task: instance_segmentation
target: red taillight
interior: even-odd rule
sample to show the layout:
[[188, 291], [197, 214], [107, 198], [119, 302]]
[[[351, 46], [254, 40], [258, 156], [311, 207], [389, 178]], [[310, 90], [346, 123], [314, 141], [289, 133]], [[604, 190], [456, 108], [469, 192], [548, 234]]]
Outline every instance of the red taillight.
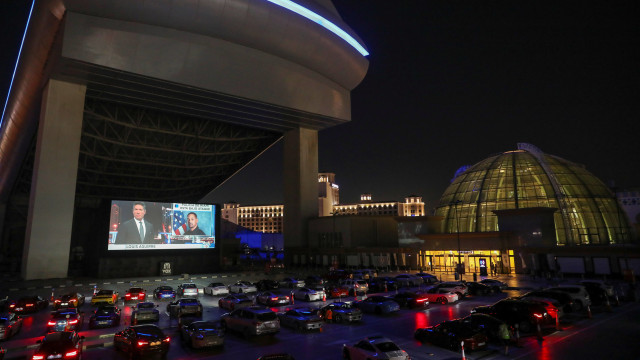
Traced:
[[72, 319], [74, 320], [69, 320], [68, 323], [69, 325], [73, 325], [78, 323], [78, 319]]
[[170, 337], [166, 336], [168, 337], [165, 337], [162, 341], [166, 343], [170, 343]]
[[75, 350], [65, 353], [65, 357], [67, 358], [76, 357], [78, 353], [78, 351], [76, 350]]
[[15, 304], [12, 304], [8, 307], [13, 308], [15, 307]]
[[544, 316], [542, 314], [534, 313], [533, 315], [538, 318], [542, 318]]
[[50, 321], [46, 324], [50, 326], [54, 326], [56, 325], [56, 321]]
[[148, 345], [148, 341], [144, 340], [139, 340], [137, 343], [138, 346], [140, 347]]
[[61, 300], [55, 300], [56, 305], [57, 304], [61, 303]]
[[32, 360], [43, 360], [45, 358], [44, 355], [33, 355]]
[[256, 326], [261, 326], [262, 324], [263, 323], [259, 321], [255, 321], [252, 323]]
[[278, 299], [278, 297], [272, 297], [271, 300], [273, 301], [277, 301]]
[[428, 300], [425, 298], [419, 298], [415, 300], [417, 301], [415, 302], [424, 302]]
[[26, 304], [27, 307], [31, 307], [35, 305], [33, 304]]
[[131, 296], [131, 294], [127, 293], [125, 296], [125, 298], [129, 299]]

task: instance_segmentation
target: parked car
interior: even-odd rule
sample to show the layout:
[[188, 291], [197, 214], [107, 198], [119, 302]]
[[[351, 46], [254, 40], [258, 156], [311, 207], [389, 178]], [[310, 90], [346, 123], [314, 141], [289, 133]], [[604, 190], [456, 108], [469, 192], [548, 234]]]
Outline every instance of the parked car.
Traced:
[[137, 358], [154, 354], [158, 354], [165, 357], [169, 350], [170, 346], [170, 337], [165, 335], [163, 331], [158, 326], [151, 324], [139, 325], [131, 326], [115, 334], [113, 344], [115, 350], [124, 352], [129, 354], [130, 358]]
[[183, 283], [178, 286], [177, 291], [177, 295], [185, 297], [197, 297], [199, 294], [198, 288], [196, 284], [192, 283]]
[[76, 292], [71, 293], [67, 293], [62, 295], [58, 297], [54, 300], [53, 305], [54, 309], [72, 307], [76, 308], [82, 306], [85, 302], [85, 296]]
[[[502, 344], [502, 340], [503, 340], [500, 336], [499, 329], [502, 324], [508, 326], [504, 321], [490, 315], [481, 313], [473, 313], [461, 319], [462, 322], [471, 326], [476, 327], [484, 331], [490, 341], [495, 342]], [[509, 331], [513, 332], [513, 328], [511, 326]], [[515, 339], [515, 336], [511, 336], [512, 339]]]
[[395, 283], [396, 283], [398, 287], [416, 287], [422, 285], [424, 282], [422, 278], [412, 274], [400, 274], [396, 276], [395, 277]]
[[278, 289], [280, 288], [280, 284], [278, 281], [270, 279], [263, 279], [261, 280], [260, 280], [254, 284], [256, 287], [257, 291], [264, 291]]
[[410, 358], [407, 352], [399, 347], [392, 341], [386, 337], [376, 336], [372, 336], [364, 339], [353, 345], [343, 344], [343, 358], [355, 360], [380, 359], [409, 360]]
[[616, 290], [613, 285], [601, 280], [590, 279], [586, 280], [579, 281], [579, 284], [585, 286], [588, 291], [590, 287], [594, 287], [604, 289], [610, 301], [616, 300], [618, 294], [617, 294]]
[[347, 279], [340, 282], [340, 286], [346, 288], [350, 296], [355, 296], [359, 294], [368, 292], [369, 289], [368, 284], [365, 280], [359, 279]]
[[50, 332], [40, 340], [36, 341], [39, 345], [31, 358], [35, 360], [42, 359], [54, 359], [75, 360], [79, 360], [82, 356], [84, 336], [79, 336], [76, 331]]
[[203, 307], [198, 299], [188, 298], [183, 298], [172, 302], [167, 305], [167, 312], [172, 316], [194, 315], [199, 317], [202, 316], [203, 311]]
[[314, 275], [310, 275], [305, 278], [305, 285], [310, 286], [322, 286], [326, 285], [327, 281], [325, 281], [322, 277]]
[[348, 290], [336, 284], [330, 284], [325, 287], [325, 291], [327, 298], [338, 298], [347, 297], [348, 295]]
[[465, 284], [470, 295], [486, 296], [493, 292], [493, 289], [489, 286], [479, 282], [466, 282]]
[[459, 300], [458, 294], [452, 292], [448, 289], [444, 288], [440, 289], [441, 288], [431, 288], [423, 292], [427, 298], [430, 303], [438, 303], [444, 305], [450, 303], [454, 303]]
[[373, 292], [395, 291], [397, 288], [395, 278], [391, 277], [376, 277], [368, 280], [369, 290]]
[[228, 295], [230, 291], [228, 287], [222, 283], [220, 282], [212, 282], [205, 286], [203, 290], [204, 294], [213, 296], [216, 295]]
[[555, 320], [547, 313], [543, 305], [516, 299], [503, 299], [492, 305], [480, 306], [472, 309], [470, 313], [482, 313], [491, 315], [504, 321], [511, 326], [518, 325], [521, 332], [526, 333], [531, 332], [535, 329], [538, 322], [542, 325], [553, 323], [555, 325]]
[[495, 279], [486, 278], [479, 281], [481, 283], [490, 286], [493, 290], [495, 292], [501, 292], [502, 290], [506, 290], [508, 286], [507, 284], [499, 280]]
[[265, 307], [259, 306], [250, 307], [234, 310], [230, 313], [222, 315], [221, 322], [222, 326], [226, 329], [242, 333], [247, 338], [255, 335], [272, 334], [277, 334], [280, 330], [280, 322], [275, 312]]
[[450, 281], [446, 282], [442, 282], [438, 284], [437, 283], [434, 287], [438, 289], [446, 289], [457, 294], [459, 298], [460, 299], [461, 299], [469, 294], [469, 292], [468, 288], [465, 283], [458, 281]]
[[177, 294], [176, 291], [170, 286], [164, 285], [156, 288], [153, 293], [154, 298], [158, 300], [169, 299], [175, 299]]
[[221, 308], [231, 310], [250, 306], [254, 305], [253, 300], [248, 297], [244, 294], [230, 294], [218, 300], [218, 306]]
[[79, 331], [83, 325], [84, 317], [84, 312], [79, 312], [77, 308], [66, 308], [64, 309], [60, 309], [53, 312], [51, 317], [47, 324], [47, 332], [74, 331]]
[[569, 294], [562, 292], [558, 291], [546, 290], [536, 290], [529, 292], [519, 298], [524, 299], [531, 297], [536, 298], [543, 298], [552, 299], [558, 302], [563, 312], [568, 313], [575, 311], [575, 305], [573, 299]]
[[419, 272], [415, 274], [415, 275], [421, 278], [422, 278], [424, 284], [431, 285], [431, 284], [435, 284], [439, 282], [439, 280], [437, 277], [437, 276], [427, 273], [423, 272]]
[[308, 302], [313, 301], [321, 301], [326, 298], [326, 294], [324, 290], [320, 290], [312, 289], [308, 287], [302, 287], [294, 290], [294, 295], [295, 299], [303, 299]]
[[131, 318], [131, 324], [136, 325], [141, 322], [146, 321], [151, 321], [158, 322], [160, 319], [160, 314], [157, 309], [158, 305], [157, 305], [152, 302], [140, 302], [133, 308]]
[[16, 301], [10, 303], [8, 308], [10, 312], [13, 312], [19, 314], [34, 313], [39, 311], [48, 307], [49, 301], [39, 296], [25, 296]]
[[113, 305], [117, 303], [118, 299], [118, 292], [114, 290], [102, 289], [96, 292], [93, 296], [91, 300], [91, 305], [105, 304], [109, 304]]
[[67, 308], [58, 310], [52, 313], [51, 319], [47, 322], [47, 333], [65, 331], [78, 331], [81, 329], [84, 319], [84, 314], [80, 312], [75, 308]]
[[7, 340], [14, 336], [21, 330], [23, 323], [23, 318], [19, 315], [10, 312], [0, 314], [0, 340]]
[[299, 331], [310, 330], [320, 330], [323, 325], [323, 320], [319, 316], [317, 310], [305, 307], [301, 308], [291, 309], [283, 313], [278, 314], [278, 317], [282, 326], [293, 328]]
[[146, 292], [147, 291], [142, 288], [138, 287], [131, 287], [126, 291], [124, 299], [125, 302], [130, 301], [144, 301], [146, 297]]
[[90, 317], [89, 322], [89, 328], [91, 329], [105, 327], [111, 327], [116, 326], [120, 324], [121, 316], [121, 312], [119, 308], [115, 305], [101, 305], [96, 309]]
[[221, 321], [193, 321], [183, 324], [180, 328], [180, 335], [182, 342], [192, 348], [220, 347], [224, 346], [224, 340], [225, 332], [220, 322]]
[[531, 296], [529, 297], [522, 297], [516, 298], [522, 300], [535, 302], [540, 304], [544, 306], [548, 314], [554, 318], [557, 317], [559, 319], [564, 316], [564, 312], [560, 303], [556, 300], [548, 298], [544, 298], [540, 297]]
[[232, 293], [243, 293], [256, 292], [258, 291], [255, 285], [251, 283], [248, 281], [244, 281], [240, 280], [233, 284], [229, 285], [229, 292]]
[[361, 321], [363, 314], [361, 309], [354, 307], [352, 303], [348, 302], [333, 302], [319, 309], [319, 313], [325, 320], [327, 317], [327, 311], [330, 309], [332, 312], [332, 316], [333, 320], [337, 323], [348, 322], [354, 322]]
[[293, 277], [286, 277], [280, 281], [280, 286], [282, 287], [291, 288], [304, 287], [306, 284], [304, 280]]
[[575, 306], [576, 311], [580, 311], [591, 305], [591, 300], [588, 292], [584, 286], [580, 285], [562, 285], [554, 287], [548, 288], [549, 290], [560, 291], [567, 293], [573, 298]]
[[404, 291], [399, 293], [392, 296], [391, 298], [395, 301], [401, 306], [412, 308], [427, 308], [429, 305], [428, 297], [424, 291]]
[[270, 306], [276, 306], [287, 305], [291, 303], [290, 295], [286, 294], [279, 290], [272, 290], [270, 291], [265, 291], [259, 292], [256, 296], [256, 302], [263, 305]]
[[365, 313], [388, 314], [399, 311], [400, 307], [399, 304], [392, 299], [384, 296], [372, 296], [361, 301], [357, 301], [353, 303], [354, 306], [360, 309]]
[[434, 326], [425, 328], [417, 328], [413, 337], [422, 342], [426, 342], [455, 351], [460, 351], [462, 342], [464, 342], [464, 347], [466, 351], [471, 351], [487, 348], [488, 338], [483, 330], [466, 322], [457, 319], [455, 320], [448, 320]]

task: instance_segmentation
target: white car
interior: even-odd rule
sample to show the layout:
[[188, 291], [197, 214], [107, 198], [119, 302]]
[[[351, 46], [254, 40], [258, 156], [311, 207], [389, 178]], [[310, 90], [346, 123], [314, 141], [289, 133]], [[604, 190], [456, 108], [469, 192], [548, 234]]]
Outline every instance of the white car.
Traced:
[[464, 283], [455, 281], [451, 281], [453, 282], [443, 282], [434, 286], [436, 288], [442, 289], [446, 289], [457, 294], [459, 298], [461, 298], [468, 295], [468, 288]]
[[322, 301], [326, 297], [326, 293], [322, 290], [312, 289], [305, 287], [301, 288], [294, 289], [294, 295], [295, 299], [303, 299], [307, 301]]
[[240, 280], [241, 281], [238, 281], [234, 284], [228, 286], [229, 292], [234, 293], [240, 293], [257, 292], [257, 288], [255, 285], [248, 281], [244, 281]]
[[407, 352], [401, 349], [392, 341], [386, 337], [376, 336], [372, 336], [364, 339], [354, 345], [343, 345], [343, 358], [353, 360], [383, 359], [390, 360], [410, 360], [410, 357]]
[[229, 294], [229, 290], [227, 286], [222, 283], [218, 282], [214, 282], [216, 283], [211, 283], [207, 286], [204, 287], [203, 291], [205, 295], [225, 295]]
[[581, 310], [591, 305], [591, 301], [588, 293], [586, 289], [583, 285], [560, 285], [560, 286], [548, 288], [548, 290], [561, 291], [569, 294], [573, 298], [576, 305], [576, 310], [580, 311]]
[[437, 303], [442, 304], [453, 303], [459, 300], [459, 296], [455, 292], [451, 292], [451, 290], [443, 288], [438, 288], [434, 287], [422, 293], [427, 296], [429, 303]]

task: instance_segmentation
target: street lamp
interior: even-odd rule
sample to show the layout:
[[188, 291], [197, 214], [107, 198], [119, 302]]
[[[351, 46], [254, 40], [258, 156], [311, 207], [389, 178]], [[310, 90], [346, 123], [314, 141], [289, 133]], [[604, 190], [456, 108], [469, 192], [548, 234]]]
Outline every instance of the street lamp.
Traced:
[[459, 223], [459, 219], [457, 209], [457, 205], [461, 203], [461, 200], [457, 200], [452, 202], [448, 205], [453, 205], [454, 209], [454, 213], [456, 220], [457, 239], [458, 253], [458, 262], [457, 266], [456, 271], [459, 275], [464, 273], [464, 268], [461, 261], [461, 249], [460, 238]]

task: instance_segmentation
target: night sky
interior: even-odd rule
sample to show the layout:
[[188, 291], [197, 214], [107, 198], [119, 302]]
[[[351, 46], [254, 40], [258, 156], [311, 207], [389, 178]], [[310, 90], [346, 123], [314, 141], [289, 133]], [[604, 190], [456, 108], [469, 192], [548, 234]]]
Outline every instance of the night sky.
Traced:
[[[335, 172], [342, 203], [358, 202], [360, 193], [371, 193], [374, 200], [399, 201], [411, 194], [422, 196], [428, 209], [434, 207], [459, 166], [473, 164], [493, 154], [515, 149], [518, 142], [532, 143], [543, 151], [585, 165], [589, 171], [607, 183], [614, 182], [619, 189], [640, 188], [640, 20], [640, 4], [636, 1], [512, 1], [334, 0], [334, 4], [345, 21], [362, 39], [369, 51], [369, 70], [364, 80], [352, 93], [352, 122], [319, 132], [319, 171]], [[212, 193], [207, 201], [220, 203], [235, 201], [245, 205], [282, 203], [282, 144], [278, 143]], [[28, 1], [0, 0], [0, 33], [2, 50], [0, 98], [4, 101], [26, 15]]]

